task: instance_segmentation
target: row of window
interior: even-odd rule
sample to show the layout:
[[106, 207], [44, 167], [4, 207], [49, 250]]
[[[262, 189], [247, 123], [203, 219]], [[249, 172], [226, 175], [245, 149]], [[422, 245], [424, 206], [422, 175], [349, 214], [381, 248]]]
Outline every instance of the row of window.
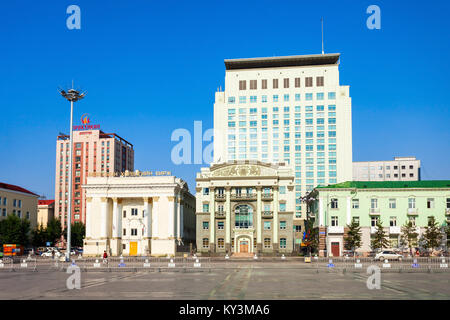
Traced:
[[[220, 250], [225, 248], [225, 242], [223, 238], [218, 238], [217, 241], [217, 246]], [[281, 249], [285, 249], [287, 244], [287, 239], [285, 238], [280, 238], [279, 241], [279, 248]], [[268, 249], [272, 247], [271, 240], [271, 238], [264, 238], [264, 248]], [[202, 247], [206, 249], [209, 248], [209, 238], [203, 238], [202, 241]], [[254, 240], [254, 245], [256, 248], [256, 240]], [[234, 240], [233, 238], [232, 245], [233, 247], [234, 245]]]
[[[264, 226], [264, 230], [271, 230], [272, 221], [264, 221], [263, 228]], [[224, 230], [224, 226], [225, 222], [223, 221], [218, 221], [217, 224], [217, 229], [220, 230]], [[286, 230], [286, 221], [279, 221], [279, 229], [282, 230]], [[202, 224], [203, 230], [209, 230], [209, 221], [204, 221]], [[294, 230], [297, 232], [300, 232], [301, 230], [301, 226], [294, 226]]]
[[[315, 100], [320, 101], [325, 101], [325, 95], [322, 91], [315, 94]], [[305, 101], [313, 101], [314, 96], [313, 93], [306, 93], [304, 97]], [[239, 104], [247, 104], [247, 96], [239, 96]], [[249, 96], [249, 103], [258, 103], [258, 96]], [[335, 100], [336, 96], [335, 92], [328, 92], [328, 100]], [[236, 104], [236, 99], [233, 95], [228, 98], [228, 104]], [[281, 102], [278, 95], [272, 95], [272, 102], [276, 103]], [[283, 94], [283, 102], [290, 102], [290, 94]], [[261, 95], [261, 103], [268, 103], [267, 95]], [[294, 101], [301, 101], [301, 94], [294, 94]]]
[[[22, 208], [22, 200], [18, 199], [13, 199], [13, 207]], [[0, 205], [7, 206], [7, 197], [0, 197]]]
[[[389, 198], [388, 201], [388, 209], [397, 209], [397, 198]], [[416, 198], [411, 197], [407, 199], [408, 203], [408, 209], [416, 209]], [[338, 209], [339, 205], [339, 202], [337, 198], [332, 198], [330, 203], [331, 209]], [[370, 209], [378, 209], [379, 199], [377, 198], [370, 199], [371, 205]], [[426, 208], [431, 209], [435, 207], [435, 198], [427, 198], [426, 202], [428, 207]], [[352, 199], [352, 209], [359, 209], [360, 207], [359, 203], [359, 199]], [[446, 208], [450, 210], [450, 198], [446, 198]]]
[[[371, 216], [371, 227], [376, 227], [380, 221], [380, 217], [378, 216]], [[395, 216], [390, 216], [389, 223], [389, 227], [393, 227], [397, 226], [397, 217]], [[335, 216], [331, 216], [331, 226], [339, 226], [339, 217]], [[416, 217], [414, 216], [408, 216], [408, 222], [411, 222], [412, 226], [416, 226]], [[359, 227], [360, 223], [360, 217], [358, 216], [354, 216], [356, 217], [352, 217], [352, 222], [356, 223]]]
[[[206, 213], [210, 212], [210, 208], [209, 204], [205, 203], [204, 205], [203, 203], [203, 210], [202, 212]], [[279, 203], [279, 211], [281, 212], [285, 212], [286, 210], [286, 203]], [[217, 209], [218, 212], [226, 212], [224, 211], [224, 207], [222, 204], [218, 204]], [[262, 210], [263, 212], [267, 211], [271, 211], [271, 209], [270, 205], [264, 205], [264, 210]]]
[[[393, 166], [393, 170], [398, 170], [399, 168], [399, 166], [395, 165]], [[391, 170], [391, 167], [392, 166], [386, 165], [385, 169], [387, 170]], [[402, 170], [406, 170], [406, 166], [405, 165], [401, 165], [403, 166], [400, 166]], [[362, 170], [369, 170], [369, 167], [361, 167]], [[383, 170], [383, 166], [378, 166], [378, 170]], [[409, 165], [409, 169], [414, 169], [414, 167], [413, 165]], [[375, 168], [374, 166], [370, 166], [370, 170], [375, 170]]]
[[[245, 187], [234, 187], [236, 188], [231, 188], [231, 193], [238, 195], [245, 194], [250, 195], [254, 194], [254, 190], [256, 190], [255, 188], [249, 187], [243, 188]], [[225, 193], [225, 189], [223, 188], [215, 188], [216, 192], [214, 192], [218, 195], [224, 195]], [[268, 194], [272, 192], [272, 188], [268, 187], [265, 187], [261, 189], [263, 194]], [[286, 194], [286, 186], [279, 186], [279, 193], [282, 194]], [[210, 189], [208, 188], [203, 188], [203, 195], [209, 195], [210, 193]]]
[[[16, 215], [20, 218], [22, 218], [22, 211], [20, 210], [14, 210], [16, 209], [12, 210], [12, 214], [15, 215]], [[4, 218], [5, 217], [7, 216], [7, 212], [6, 208], [2, 208], [4, 209], [0, 209], [1, 214]], [[25, 218], [29, 220], [30, 218], [30, 212], [27, 211], [25, 217]]]
[[[304, 87], [313, 87], [313, 77], [304, 77]], [[249, 90], [258, 90], [258, 80], [254, 80], [249, 80]], [[316, 87], [324, 87], [324, 76], [316, 76]], [[247, 80], [239, 80], [239, 90], [247, 90]], [[302, 82], [300, 77], [294, 77], [294, 88], [300, 88]], [[288, 78], [283, 78], [283, 88], [288, 89], [290, 85], [292, 79]], [[261, 79], [261, 89], [268, 89], [268, 79]], [[279, 79], [272, 79], [272, 89], [279, 89]]]

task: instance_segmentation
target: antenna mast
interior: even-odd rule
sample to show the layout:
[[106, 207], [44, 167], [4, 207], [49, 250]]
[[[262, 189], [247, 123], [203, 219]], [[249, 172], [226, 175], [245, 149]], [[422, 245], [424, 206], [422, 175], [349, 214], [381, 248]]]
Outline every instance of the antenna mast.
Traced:
[[323, 16], [321, 19], [321, 23], [322, 37], [322, 56], [324, 53], [324, 48], [323, 33]]

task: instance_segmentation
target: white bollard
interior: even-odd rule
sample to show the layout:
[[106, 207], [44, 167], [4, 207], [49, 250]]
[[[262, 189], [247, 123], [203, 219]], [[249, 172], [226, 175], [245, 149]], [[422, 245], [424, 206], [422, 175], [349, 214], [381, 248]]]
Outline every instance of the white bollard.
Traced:
[[100, 266], [99, 260], [97, 259], [96, 258], [94, 265], [93, 263], [94, 268], [99, 268]]
[[440, 268], [448, 268], [448, 264], [446, 262], [445, 258], [442, 258], [440, 265]]
[[227, 260], [229, 259], [229, 255], [227, 253], [225, 256], [226, 261]]
[[258, 258], [256, 254], [254, 256], [254, 260], [257, 260]]
[[360, 263], [360, 259], [357, 259], [355, 264], [355, 268], [362, 268], [362, 264]]
[[0, 268], [4, 268], [4, 265], [2, 260], [0, 258]]
[[27, 264], [25, 259], [23, 260], [22, 261], [22, 262], [20, 266], [23, 268], [27, 268]]
[[174, 268], [175, 266], [175, 264], [172, 258], [171, 258], [169, 263], [168, 264], [169, 269], [170, 268]]
[[284, 260], [286, 259], [285, 255], [283, 253], [281, 259]]
[[145, 259], [144, 265], [142, 266], [146, 267], [150, 267], [150, 264], [148, 259]]
[[201, 267], [201, 264], [197, 258], [194, 264], [194, 267]]
[[388, 263], [390, 262], [386, 259], [385, 259], [383, 264], [383, 268], [389, 268], [392, 266]]

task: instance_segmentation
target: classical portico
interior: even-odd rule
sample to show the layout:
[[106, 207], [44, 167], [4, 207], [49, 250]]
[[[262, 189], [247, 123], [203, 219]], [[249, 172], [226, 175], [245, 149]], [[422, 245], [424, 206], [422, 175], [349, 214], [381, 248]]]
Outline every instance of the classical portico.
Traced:
[[261, 252], [265, 253], [292, 252], [293, 240], [293, 207], [294, 200], [292, 168], [281, 165], [272, 165], [259, 162], [239, 162], [235, 161], [224, 164], [217, 164], [207, 168], [203, 168], [197, 176], [196, 194], [197, 208], [197, 251], [207, 253], [254, 253]]
[[101, 255], [105, 250], [112, 255], [134, 256], [139, 255], [174, 255], [177, 245], [186, 245], [193, 242], [195, 238], [195, 198], [190, 194], [186, 182], [173, 176], [137, 176], [135, 177], [89, 177], [83, 188], [86, 192], [86, 237], [84, 243], [84, 255], [89, 256]]

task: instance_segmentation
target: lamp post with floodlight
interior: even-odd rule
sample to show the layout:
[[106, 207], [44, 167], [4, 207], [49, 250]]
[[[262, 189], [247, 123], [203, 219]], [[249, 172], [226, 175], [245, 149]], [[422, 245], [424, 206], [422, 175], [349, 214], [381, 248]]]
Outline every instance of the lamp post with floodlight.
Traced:
[[67, 236], [66, 257], [66, 261], [70, 261], [71, 241], [71, 225], [72, 203], [72, 192], [73, 172], [72, 168], [73, 158], [73, 106], [74, 102], [78, 101], [84, 98], [85, 92], [81, 93], [73, 88], [66, 91], [61, 89], [60, 94], [71, 103], [70, 116], [70, 152], [69, 169], [69, 173], [68, 202], [68, 208], [67, 231]]

